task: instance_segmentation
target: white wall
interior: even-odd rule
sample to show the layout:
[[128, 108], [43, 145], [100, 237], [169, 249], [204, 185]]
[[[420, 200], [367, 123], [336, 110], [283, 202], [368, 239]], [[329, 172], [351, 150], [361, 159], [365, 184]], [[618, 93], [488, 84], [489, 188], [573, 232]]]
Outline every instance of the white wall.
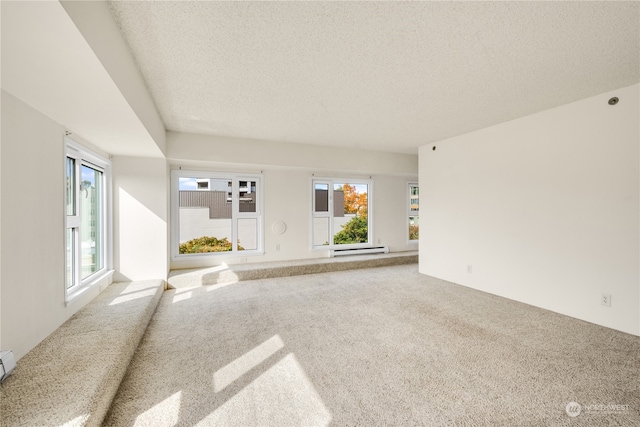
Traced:
[[175, 162], [182, 161], [192, 162], [196, 161], [220, 164], [230, 166], [234, 164], [241, 168], [251, 166], [261, 168], [285, 167], [311, 170], [317, 173], [321, 171], [347, 171], [351, 173], [396, 175], [400, 174], [410, 176], [418, 173], [417, 155], [360, 150], [353, 148], [339, 148], [314, 145], [204, 135], [167, 131], [167, 157]]
[[[328, 250], [311, 250], [311, 233], [312, 223], [311, 218], [312, 188], [313, 170], [293, 170], [275, 169], [265, 171], [265, 254], [260, 261], [296, 259], [324, 257], [328, 256]], [[369, 212], [373, 215], [374, 227], [372, 244], [388, 245], [392, 252], [416, 250], [416, 245], [407, 243], [406, 220], [407, 203], [406, 194], [407, 183], [411, 179], [404, 176], [388, 175], [372, 175], [373, 184], [372, 205]], [[335, 170], [322, 172], [323, 177], [350, 178], [368, 178], [370, 177], [348, 171]], [[284, 235], [272, 232], [272, 225], [279, 220], [288, 225]]]
[[[374, 242], [389, 246], [391, 251], [417, 250], [416, 244], [407, 243], [407, 182], [417, 179], [418, 160], [416, 155], [398, 154], [305, 145], [237, 139], [168, 132], [167, 139], [167, 150], [173, 168], [181, 167], [188, 170], [228, 171], [246, 173], [264, 173], [264, 255], [235, 257], [224, 255], [203, 258], [199, 257], [171, 262], [171, 268], [185, 268], [243, 262], [258, 262], [327, 257], [328, 250], [311, 250], [311, 184], [313, 177], [327, 177], [359, 179], [373, 177], [373, 189]], [[277, 221], [285, 222], [287, 228], [284, 234], [273, 233], [272, 226]]]
[[[0, 6], [2, 12], [0, 29], [2, 37], [2, 88], [50, 118], [79, 134], [102, 150], [113, 154], [162, 158], [164, 146], [164, 127], [137, 72], [123, 75], [136, 68], [121, 38], [118, 34], [105, 2], [73, 2], [62, 5], [57, 1], [1, 1]], [[82, 34], [76, 25], [82, 18], [81, 24]], [[74, 22], [66, 9], [72, 10]], [[96, 15], [102, 15], [104, 22]]]
[[6, 92], [2, 91], [1, 167], [0, 171], [2, 187], [0, 262], [1, 266], [1, 312], [0, 349], [13, 351], [16, 358], [20, 358], [89, 301], [97, 295], [102, 286], [91, 289], [65, 307], [64, 258], [64, 128]]
[[[421, 213], [420, 269], [422, 273], [554, 311], [633, 334], [640, 335], [640, 173], [639, 160], [640, 132], [639, 86], [635, 85], [419, 148]], [[612, 307], [603, 307], [600, 303], [601, 293], [612, 294]], [[612, 95], [621, 98], [618, 105], [610, 106], [607, 102]]]
[[168, 270], [168, 171], [166, 160], [162, 159], [117, 156], [112, 159], [114, 212], [114, 267], [116, 271], [114, 280], [131, 280], [166, 279]]
[[[0, 169], [0, 351], [3, 351], [2, 328], [2, 306], [3, 308], [2, 301], [2, 251], [1, 236], [3, 235], [2, 210], [2, 196], [1, 198], [3, 192], [2, 187], [2, 174]], [[4, 135], [0, 134], [0, 168], [2, 167], [2, 142]], [[4, 105], [4, 100], [2, 100], [0, 107], [0, 113], [3, 109]], [[1, 119], [0, 122], [0, 133], [3, 126], [1, 124]]]
[[403, 176], [391, 176], [379, 177], [374, 174], [376, 193], [374, 202], [376, 211], [375, 224], [375, 229], [376, 243], [379, 238], [381, 244], [389, 246], [390, 251], [394, 251], [418, 250], [418, 241], [409, 242], [408, 237], [408, 183], [418, 181], [417, 176], [410, 179]]

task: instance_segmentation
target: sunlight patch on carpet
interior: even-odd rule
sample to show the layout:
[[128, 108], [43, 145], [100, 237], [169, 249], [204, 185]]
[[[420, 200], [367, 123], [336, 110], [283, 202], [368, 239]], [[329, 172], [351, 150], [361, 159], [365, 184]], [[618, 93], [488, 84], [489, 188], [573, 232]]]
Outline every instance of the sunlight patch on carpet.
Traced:
[[89, 418], [89, 414], [88, 413], [79, 416], [61, 425], [64, 427], [81, 426], [86, 425], [86, 423]]
[[179, 422], [181, 399], [182, 392], [178, 391], [139, 415], [136, 419], [136, 425], [157, 425], [157, 420], [162, 420], [163, 425], [175, 425]]
[[121, 295], [115, 298], [108, 306], [111, 306], [135, 300], [142, 298], [153, 297], [157, 291], [157, 287], [149, 288]]
[[285, 346], [279, 335], [275, 335], [264, 342], [214, 373], [213, 379], [214, 383], [214, 390], [216, 393], [221, 391], [229, 385], [254, 368]]
[[174, 296], [172, 300], [172, 303], [176, 303], [181, 301], [189, 299], [192, 297], [192, 292], [190, 291], [186, 291], [188, 292], [176, 293]]
[[234, 273], [235, 279], [230, 279], [222, 283], [217, 284], [213, 285], [207, 285], [205, 288], [207, 292], [215, 291], [228, 286], [231, 285], [239, 283], [239, 280], [235, 275]]
[[196, 426], [227, 425], [286, 425], [327, 426], [332, 421], [332, 416], [293, 353], [289, 353], [257, 378], [199, 422]]

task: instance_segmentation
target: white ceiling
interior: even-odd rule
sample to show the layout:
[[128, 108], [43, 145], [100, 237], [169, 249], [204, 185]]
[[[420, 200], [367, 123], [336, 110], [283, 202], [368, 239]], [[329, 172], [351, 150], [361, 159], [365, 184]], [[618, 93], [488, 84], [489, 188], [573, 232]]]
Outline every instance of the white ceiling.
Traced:
[[111, 1], [110, 8], [140, 68], [167, 129], [177, 131], [310, 144], [352, 147], [393, 152], [416, 153], [419, 146], [640, 82], [640, 2], [241, 2]]

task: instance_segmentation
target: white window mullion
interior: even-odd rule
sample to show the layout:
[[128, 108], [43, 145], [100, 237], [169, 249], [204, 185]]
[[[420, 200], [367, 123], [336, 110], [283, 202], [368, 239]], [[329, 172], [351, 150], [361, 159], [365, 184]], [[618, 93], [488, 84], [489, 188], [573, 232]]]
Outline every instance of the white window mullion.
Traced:
[[74, 266], [73, 287], [77, 287], [81, 282], [81, 249], [80, 228], [73, 228], [74, 248]]
[[234, 177], [232, 181], [232, 227], [231, 231], [232, 237], [232, 249], [234, 252], [238, 251], [238, 228], [239, 194], [239, 181], [237, 177]]
[[329, 183], [328, 202], [328, 216], [329, 222], [328, 220], [329, 228], [329, 246], [334, 246], [334, 237], [333, 233], [334, 227], [334, 198], [333, 183]]
[[103, 263], [102, 268], [107, 267], [110, 261], [108, 256], [109, 252], [108, 237], [107, 239], [108, 233], [109, 215], [107, 209], [108, 205], [107, 202], [108, 198], [107, 179], [107, 171], [103, 169], [101, 179], [101, 187], [102, 191], [100, 195], [101, 208], [100, 213], [100, 225], [99, 229], [101, 234], [103, 237], [100, 243], [101, 249], [101, 256]]
[[[332, 244], [332, 239], [330, 231], [333, 226], [331, 213], [333, 208], [332, 199], [332, 182], [322, 179], [313, 179], [311, 187], [312, 191], [312, 200], [311, 239], [312, 247], [316, 248], [320, 247], [324, 248]], [[326, 189], [326, 204], [323, 193]]]

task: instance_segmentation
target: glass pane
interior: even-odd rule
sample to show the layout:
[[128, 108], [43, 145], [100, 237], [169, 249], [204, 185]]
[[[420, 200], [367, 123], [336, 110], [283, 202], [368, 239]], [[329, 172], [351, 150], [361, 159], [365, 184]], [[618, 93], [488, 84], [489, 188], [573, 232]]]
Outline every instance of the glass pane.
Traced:
[[242, 218], [238, 220], [238, 250], [257, 250], [258, 248], [257, 241], [258, 243], [258, 223], [257, 218]]
[[329, 217], [322, 217], [318, 218], [313, 218], [313, 246], [329, 245]]
[[74, 285], [74, 278], [75, 264], [74, 260], [75, 248], [74, 229], [68, 227], [66, 234], [66, 288], [68, 289]]
[[179, 254], [218, 252], [232, 251], [232, 178], [206, 178], [206, 179], [182, 177], [179, 180]]
[[334, 205], [333, 239], [335, 244], [345, 244], [368, 243], [368, 185], [361, 184], [337, 183], [333, 185]]
[[103, 268], [102, 245], [102, 172], [82, 164], [81, 169], [80, 203], [81, 213], [80, 238], [81, 260], [81, 278], [83, 279]]
[[410, 185], [410, 205], [409, 207], [411, 212], [418, 212], [419, 210], [419, 190], [417, 185]]
[[329, 201], [328, 192], [329, 188], [329, 184], [315, 184], [315, 212], [328, 212]]
[[256, 199], [257, 181], [239, 181], [238, 195], [239, 197], [239, 212], [256, 212]]
[[409, 240], [419, 240], [419, 217], [417, 216], [410, 216], [409, 219]]
[[67, 157], [66, 160], [66, 215], [76, 215], [76, 209], [75, 205], [76, 201], [75, 192], [75, 184], [76, 180], [75, 175], [75, 159]]

